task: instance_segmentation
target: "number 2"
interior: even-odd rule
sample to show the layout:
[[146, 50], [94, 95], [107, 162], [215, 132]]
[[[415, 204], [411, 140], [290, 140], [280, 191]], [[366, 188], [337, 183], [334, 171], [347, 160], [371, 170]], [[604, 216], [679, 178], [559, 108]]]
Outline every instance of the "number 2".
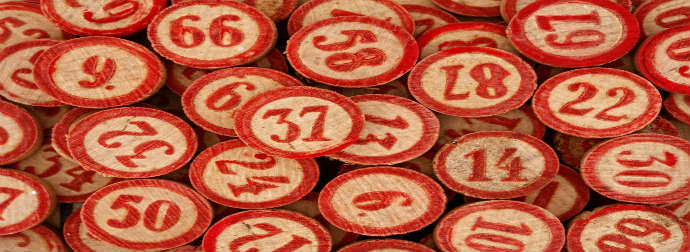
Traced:
[[[576, 82], [578, 83], [573, 83], [568, 86], [568, 90], [574, 92], [580, 89], [584, 89], [582, 93], [574, 100], [566, 103], [558, 110], [561, 113], [576, 115], [585, 115], [592, 111], [594, 108], [579, 109], [573, 107], [573, 106], [587, 101], [595, 97], [598, 91], [596, 87], [590, 83], [584, 82]], [[601, 120], [612, 121], [619, 121], [628, 117], [626, 115], [616, 116], [608, 114], [609, 111], [624, 106], [633, 102], [635, 98], [635, 93], [631, 90], [625, 87], [618, 87], [607, 90], [606, 95], [610, 97], [618, 96], [619, 90], [622, 94], [617, 103], [597, 113], [594, 117]]]

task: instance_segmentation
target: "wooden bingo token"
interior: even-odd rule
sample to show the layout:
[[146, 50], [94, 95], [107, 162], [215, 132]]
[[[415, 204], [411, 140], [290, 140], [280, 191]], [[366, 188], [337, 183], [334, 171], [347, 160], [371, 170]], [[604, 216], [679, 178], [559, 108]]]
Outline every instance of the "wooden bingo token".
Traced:
[[141, 179], [120, 182], [107, 186], [97, 191], [89, 197], [83, 206], [80, 217], [86, 227], [88, 233], [97, 239], [124, 248], [140, 250], [156, 250], [173, 248], [187, 244], [203, 234], [210, 224], [212, 216], [212, 211], [210, 205], [203, 197], [193, 190], [181, 184], [172, 181], [153, 179]]
[[36, 85], [42, 90], [62, 103], [80, 107], [95, 108], [106, 108], [131, 104], [149, 97], [154, 93], [164, 84], [165, 74], [165, 68], [156, 55], [141, 45], [126, 40], [115, 38], [94, 36], [69, 40], [46, 49], [35, 64], [34, 77]]
[[613, 139], [598, 145], [589, 151], [584, 157], [581, 164], [580, 170], [586, 183], [595, 191], [609, 198], [621, 201], [649, 204], [660, 204], [673, 202], [688, 197], [690, 190], [690, 165], [690, 145], [687, 140], [676, 137], [658, 134], [634, 134], [627, 136]]
[[687, 124], [690, 123], [690, 95], [672, 94], [666, 98], [664, 102], [664, 106], [665, 110], [675, 118]]
[[465, 16], [478, 17], [493, 17], [500, 16], [499, 5], [501, 0], [488, 0], [490, 1], [482, 0], [432, 0], [435, 4], [448, 11], [457, 14]]
[[658, 87], [671, 92], [690, 95], [690, 26], [685, 25], [660, 32], [649, 38], [642, 44], [638, 50], [636, 57], [636, 65], [642, 75], [648, 79]]
[[11, 163], [26, 157], [34, 151], [40, 145], [41, 139], [41, 130], [35, 118], [25, 110], [15, 105], [0, 100], [0, 164], [4, 164]]
[[641, 28], [643, 37], [650, 36], [672, 27], [683, 26], [690, 24], [690, 3], [683, 0], [656, 0], [652, 1], [646, 1], [637, 8], [634, 14]]
[[[297, 0], [282, 0], [278, 1], [270, 0], [239, 0], [239, 1], [256, 8], [258, 10], [263, 13], [270, 18], [277, 22], [286, 19], [297, 6], [298, 2]], [[193, 2], [196, 0], [171, 0], [172, 4], [175, 4], [183, 2]]]
[[620, 5], [611, 1], [595, 0], [544, 0], [528, 5], [515, 15], [508, 27], [507, 34], [515, 47], [522, 54], [537, 62], [551, 66], [572, 68], [601, 65], [620, 58], [634, 47], [639, 37], [640, 31], [635, 19], [630, 12]]
[[21, 232], [0, 236], [0, 247], [5, 251], [20, 252], [24, 251], [31, 252], [37, 251], [48, 252], [58, 252], [67, 251], [65, 246], [60, 237], [52, 230], [46, 226], [42, 225], [39, 225]]
[[203, 238], [202, 246], [204, 250], [209, 252], [224, 251], [291, 251], [312, 252], [330, 251], [331, 241], [328, 233], [322, 226], [312, 219], [290, 211], [274, 210], [254, 210], [233, 214], [223, 219], [212, 226]]
[[278, 49], [273, 49], [263, 57], [254, 62], [253, 62], [245, 66], [265, 68], [268, 68], [280, 71], [288, 74], [289, 70], [286, 60], [282, 53]]
[[651, 206], [618, 204], [604, 207], [594, 211], [594, 213], [572, 223], [567, 233], [567, 247], [569, 252], [600, 251], [656, 251], [686, 251], [690, 250], [688, 224], [681, 221], [669, 211], [662, 208]]
[[445, 114], [463, 117], [485, 117], [501, 114], [520, 107], [530, 98], [536, 86], [536, 75], [529, 65], [517, 56], [501, 50], [483, 47], [459, 47], [438, 52], [425, 58], [416, 65], [408, 77], [408, 86], [412, 95], [421, 103], [432, 110]]
[[188, 87], [197, 79], [213, 71], [206, 69], [201, 69], [193, 68], [176, 64], [169, 61], [166, 65], [168, 70], [167, 73], [166, 86], [172, 91], [177, 94], [181, 96]]
[[145, 29], [152, 18], [166, 6], [167, 0], [126, 0], [104, 1], [54, 0], [45, 0], [41, 2], [41, 9], [46, 17], [53, 23], [69, 33], [85, 36], [92, 35], [115, 36], [125, 36], [133, 34]]
[[690, 199], [685, 198], [679, 201], [666, 204], [659, 206], [661, 207], [669, 210], [673, 212], [673, 214], [677, 216], [683, 220], [687, 222], [690, 222]]
[[37, 39], [50, 39], [59, 40], [68, 39], [72, 37], [71, 35], [62, 31], [48, 20], [41, 12], [39, 5], [30, 3], [15, 2], [9, 3], [0, 4], [0, 20], [2, 20], [2, 35], [0, 35], [0, 50], [4, 48], [22, 41]]
[[424, 58], [439, 51], [457, 47], [468, 46], [477, 46], [495, 48], [503, 50], [515, 54], [519, 53], [513, 47], [505, 32], [506, 27], [502, 25], [485, 22], [463, 22], [459, 23], [448, 24], [425, 33], [416, 40], [420, 49], [420, 57]]
[[51, 137], [51, 143], [55, 152], [61, 156], [70, 160], [74, 160], [69, 150], [68, 141], [69, 132], [74, 126], [78, 121], [91, 114], [98, 111], [93, 109], [79, 108], [72, 108], [63, 116], [60, 119], [55, 125], [52, 130]]
[[[538, 0], [500, 0], [500, 13], [505, 22], [510, 22], [513, 16], [514, 16], [522, 9], [528, 5]], [[614, 2], [615, 2], [624, 7], [625, 9], [630, 10], [632, 9], [632, 4], [631, 0], [608, 0]]]
[[90, 115], [77, 122], [73, 129], [69, 131], [68, 147], [72, 155], [84, 168], [110, 176], [124, 178], [140, 178], [157, 176], [168, 173], [181, 167], [191, 159], [197, 148], [197, 138], [193, 130], [186, 122], [168, 113], [155, 109], [139, 107], [125, 107], [100, 111]]
[[569, 71], [557, 75], [549, 79], [538, 88], [532, 100], [532, 104], [535, 114], [544, 124], [557, 131], [567, 134], [585, 138], [603, 138], [620, 136], [634, 132], [644, 127], [656, 118], [662, 106], [661, 97], [657, 89], [646, 80], [637, 75], [622, 70], [607, 68], [587, 68]]
[[0, 235], [4, 235], [11, 234], [23, 231], [37, 225], [47, 218], [55, 208], [56, 204], [55, 195], [50, 187], [33, 175], [15, 170], [5, 169], [0, 169], [0, 195], [7, 195], [1, 196], [0, 207]]
[[7, 47], [0, 52], [0, 96], [12, 101], [26, 105], [51, 107], [64, 105], [48, 94], [37, 87], [34, 81], [34, 69], [40, 55], [47, 49], [60, 42], [57, 41], [43, 39], [41, 40], [31, 40], [20, 42]]
[[422, 5], [406, 4], [401, 6], [407, 10], [413, 20], [415, 25], [415, 29], [413, 35], [416, 37], [432, 29], [440, 27], [450, 23], [456, 23], [460, 21], [454, 16], [444, 11], [437, 8]]
[[475, 203], [463, 206], [456, 209], [444, 216], [434, 230], [434, 238], [438, 247], [443, 251], [560, 251], [565, 241], [565, 234], [563, 226], [558, 219], [546, 210], [536, 206], [516, 201], [495, 200]]
[[94, 238], [87, 230], [80, 217], [81, 212], [81, 208], [79, 208], [68, 217], [64, 223], [63, 228], [63, 233], [64, 239], [68, 246], [75, 251], [86, 252], [106, 251], [115, 252], [127, 252], [133, 250], [125, 248]]
[[285, 73], [270, 69], [250, 67], [237, 67], [216, 71], [206, 75], [194, 81], [185, 91], [182, 96], [183, 109], [188, 118], [196, 124], [209, 131], [223, 135], [236, 136], [233, 119], [234, 115], [248, 100], [257, 95], [267, 91], [285, 87], [303, 85], [300, 81]]
[[589, 189], [582, 179], [582, 177], [573, 169], [561, 164], [558, 173], [551, 182], [539, 190], [526, 196], [519, 198], [518, 200], [541, 207], [552, 213], [561, 221], [566, 221], [582, 211], [589, 201], [590, 195]]
[[408, 252], [433, 252], [434, 250], [427, 247], [421, 244], [404, 240], [388, 239], [383, 240], [369, 240], [357, 242], [344, 247], [336, 252], [366, 252], [385, 251]]
[[320, 210], [324, 218], [334, 225], [346, 231], [371, 236], [384, 236], [407, 233], [418, 230], [432, 223], [443, 213], [446, 200], [442, 187], [432, 179], [420, 173], [408, 169], [393, 167], [380, 166], [358, 169], [342, 174], [330, 181], [321, 191], [318, 202]]
[[236, 114], [234, 120], [234, 128], [240, 139], [248, 145], [267, 154], [288, 158], [307, 158], [321, 156], [338, 152], [356, 141], [364, 127], [364, 116], [362, 112], [353, 101], [332, 91], [309, 87], [289, 87], [272, 90], [262, 93], [249, 100]]
[[439, 122], [434, 113], [430, 111], [420, 104], [404, 98], [388, 95], [379, 95], [374, 94], [350, 97], [363, 112], [365, 119], [365, 125], [358, 139], [351, 145], [337, 153], [329, 156], [345, 162], [368, 165], [394, 164], [407, 161], [422, 155], [432, 147], [438, 137], [439, 127]]
[[162, 56], [178, 64], [196, 68], [219, 68], [240, 65], [252, 62], [262, 57], [272, 49], [277, 37], [277, 31], [273, 21], [256, 9], [240, 2], [233, 1], [200, 0], [180, 3], [166, 8], [156, 16], [148, 27], [147, 35], [152, 44], [152, 48]]
[[506, 131], [482, 131], [465, 135], [445, 145], [437, 154], [434, 160], [434, 170], [440, 181], [452, 190], [473, 197], [487, 199], [508, 199], [527, 195], [540, 189], [548, 184], [556, 176], [559, 167], [558, 158], [553, 150], [546, 144], [537, 138], [519, 133]]

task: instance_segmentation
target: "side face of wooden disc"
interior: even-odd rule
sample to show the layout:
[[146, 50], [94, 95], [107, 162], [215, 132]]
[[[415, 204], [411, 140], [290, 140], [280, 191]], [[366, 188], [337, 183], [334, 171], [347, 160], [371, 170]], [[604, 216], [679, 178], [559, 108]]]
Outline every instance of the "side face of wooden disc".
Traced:
[[502, 25], [485, 22], [462, 22], [460, 23], [448, 24], [432, 30], [419, 37], [417, 40], [420, 51], [420, 57], [424, 58], [439, 51], [457, 47], [468, 46], [479, 46], [500, 49], [515, 54], [519, 54], [512, 45], [505, 32], [506, 27]]
[[[658, 33], [645, 40], [638, 50], [636, 57], [636, 65], [640, 72], [654, 84], [658, 87], [670, 92], [690, 95], [690, 56], [687, 52], [690, 48], [690, 26], [685, 25], [665, 30]], [[690, 11], [690, 6], [687, 10]]]
[[444, 11], [437, 8], [422, 5], [410, 4], [405, 4], [400, 5], [407, 10], [413, 20], [415, 24], [415, 29], [413, 35], [417, 37], [427, 31], [443, 26], [447, 24], [460, 22], [456, 17]]
[[18, 252], [44, 251], [47, 252], [59, 252], [66, 251], [66, 248], [61, 239], [53, 230], [43, 225], [39, 225], [27, 230], [17, 233], [0, 236], [0, 245], [4, 250]]
[[289, 73], [289, 69], [283, 53], [277, 49], [274, 48], [268, 52], [265, 56], [261, 58], [256, 61], [246, 65], [247, 66], [253, 67], [268, 68], [272, 69], [286, 73]]
[[387, 239], [383, 240], [369, 240], [357, 242], [349, 245], [337, 251], [340, 252], [367, 252], [384, 251], [407, 252], [433, 252], [434, 250], [427, 247], [421, 244], [404, 240]]
[[589, 201], [590, 195], [589, 189], [577, 172], [571, 168], [561, 165], [558, 173], [551, 182], [539, 190], [520, 199], [521, 201], [541, 207], [552, 213], [561, 221], [566, 221], [582, 211]]
[[130, 249], [120, 247], [98, 239], [92, 236], [87, 230], [80, 217], [81, 213], [81, 207], [79, 209], [73, 212], [66, 220], [63, 225], [63, 233], [64, 239], [68, 246], [75, 251], [86, 252], [106, 251], [117, 252], [122, 252], [133, 251]]
[[0, 169], [0, 235], [12, 234], [26, 230], [40, 223], [50, 215], [56, 204], [54, 194], [48, 186], [41, 183], [35, 176], [19, 171], [7, 169]]
[[664, 102], [664, 106], [665, 110], [671, 114], [674, 118], [687, 124], [690, 124], [690, 95], [672, 94], [666, 98]]
[[0, 50], [6, 47], [23, 41], [37, 39], [48, 39], [61, 40], [71, 38], [70, 34], [65, 33], [47, 19], [41, 12], [39, 5], [30, 3], [26, 3], [16, 1], [9, 3], [4, 3], [0, 8], [0, 19], [3, 20], [13, 28], [4, 33], [3, 38], [0, 42]]
[[41, 134], [40, 127], [34, 117], [25, 110], [11, 103], [0, 101], [0, 164], [5, 164], [14, 162], [25, 157], [30, 154], [40, 145], [41, 139]]
[[168, 74], [166, 81], [166, 86], [172, 91], [177, 94], [181, 96], [188, 87], [197, 79], [211, 72], [211, 70], [205, 69], [201, 69], [193, 68], [177, 64], [171, 62], [167, 64]]
[[638, 21], [642, 31], [642, 35], [646, 37], [650, 36], [670, 28], [678, 26], [682, 26], [690, 24], [690, 18], [687, 14], [690, 10], [690, 3], [682, 0], [658, 0], [654, 1], [646, 1], [637, 8], [634, 14]]
[[51, 107], [64, 105], [37, 87], [34, 81], [34, 70], [39, 57], [44, 51], [54, 45], [60, 42], [46, 39], [43, 40], [31, 40], [20, 42], [7, 47], [0, 52], [0, 95], [9, 100], [26, 105], [39, 106], [47, 106]]
[[51, 133], [51, 143], [53, 147], [56, 152], [63, 157], [68, 159], [74, 161], [74, 159], [71, 154], [68, 143], [69, 131], [75, 126], [78, 121], [91, 114], [96, 112], [97, 110], [93, 109], [79, 108], [72, 108], [60, 118], [60, 119], [54, 126]]

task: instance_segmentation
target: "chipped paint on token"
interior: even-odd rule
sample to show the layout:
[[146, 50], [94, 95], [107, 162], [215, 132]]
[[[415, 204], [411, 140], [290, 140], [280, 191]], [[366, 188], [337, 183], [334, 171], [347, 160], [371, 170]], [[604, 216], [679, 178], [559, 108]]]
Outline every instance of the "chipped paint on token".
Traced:
[[475, 17], [495, 17], [500, 15], [499, 6], [501, 0], [433, 0], [433, 3], [448, 11], [459, 15]]
[[690, 124], [690, 95], [675, 94], [671, 94], [664, 100], [664, 106], [665, 110], [671, 114], [675, 118], [687, 124]]
[[133, 250], [114, 245], [96, 238], [88, 232], [80, 217], [81, 213], [81, 207], [72, 213], [65, 221], [63, 227], [63, 237], [68, 246], [75, 251], [86, 252], [106, 251], [113, 252], [128, 252]]
[[437, 8], [422, 5], [408, 4], [400, 5], [407, 10], [413, 20], [415, 24], [415, 29], [413, 35], [417, 37], [427, 31], [443, 26], [447, 24], [460, 22], [456, 17], [444, 11]]
[[93, 109], [79, 108], [72, 108], [63, 116], [60, 119], [54, 126], [52, 130], [51, 137], [51, 143], [54, 149], [57, 153], [63, 157], [68, 159], [74, 161], [70, 152], [68, 144], [68, 140], [69, 132], [74, 126], [78, 121], [91, 114], [98, 111]]
[[643, 3], [636, 9], [634, 14], [641, 28], [643, 37], [647, 37], [670, 28], [681, 26], [685, 26], [690, 24], [690, 15], [687, 14], [690, 12], [690, 4], [688, 1], [680, 0], [656, 0], [652, 1], [646, 1]]
[[29, 113], [25, 110], [13, 104], [0, 100], [0, 164], [12, 163], [25, 157], [32, 153], [41, 144], [41, 129], [36, 119]]
[[384, 251], [407, 252], [433, 252], [434, 250], [427, 247], [421, 244], [404, 240], [388, 239], [384, 239], [382, 240], [367, 240], [358, 242], [348, 245], [337, 251], [338, 252], [369, 252]]
[[582, 211], [588, 203], [590, 198], [590, 192], [579, 173], [571, 168], [561, 164], [558, 173], [551, 182], [537, 191], [526, 196], [522, 197], [518, 200], [541, 207], [552, 213], [561, 221], [566, 221]]
[[5, 251], [22, 252], [24, 251], [29, 252], [39, 251], [48, 252], [58, 252], [67, 251], [67, 250], [59, 235], [46, 225], [39, 225], [30, 229], [20, 232], [12, 234], [0, 236], [0, 245]]
[[26, 40], [43, 39], [48, 39], [59, 40], [68, 39], [73, 36], [62, 31], [45, 17], [42, 13], [40, 7], [36, 4], [19, 2], [15, 1], [10, 3], [3, 3], [0, 7], [0, 18], [3, 24], [3, 32], [0, 36], [0, 50], [6, 47]]
[[457, 47], [468, 46], [477, 46], [494, 48], [503, 50], [514, 54], [518, 54], [517, 50], [513, 47], [505, 32], [506, 28], [504, 25], [496, 24], [485, 22], [462, 22], [458, 23], [448, 24], [430, 31], [418, 37], [417, 42], [420, 49], [420, 57], [424, 58], [439, 51]]
[[0, 235], [6, 235], [21, 232], [37, 225], [47, 218], [56, 207], [55, 195], [50, 186], [41, 181], [36, 177], [27, 173], [11, 169], [0, 169], [0, 195], [3, 195], [0, 204]]
[[638, 50], [636, 56], [636, 65], [641, 74], [658, 87], [670, 92], [685, 94], [690, 96], [690, 51], [690, 26], [686, 25], [669, 29], [658, 33], [644, 41]]
[[34, 78], [34, 71], [40, 55], [47, 49], [59, 43], [58, 41], [44, 39], [42, 40], [29, 40], [17, 43], [7, 47], [0, 52], [0, 96], [12, 101], [27, 105], [52, 107], [65, 105], [58, 101], [52, 96], [37, 87]]

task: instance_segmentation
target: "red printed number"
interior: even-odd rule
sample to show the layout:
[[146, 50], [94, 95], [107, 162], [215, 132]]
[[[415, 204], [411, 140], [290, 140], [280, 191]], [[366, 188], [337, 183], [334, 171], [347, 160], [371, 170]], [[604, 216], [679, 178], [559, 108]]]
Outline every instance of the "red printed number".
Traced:
[[17, 197], [23, 193], [23, 192], [24, 191], [13, 188], [4, 187], [0, 187], [0, 195], [4, 194], [8, 196], [1, 201], [0, 202], [0, 220], [4, 220], [3, 215], [4, 212], [7, 208]]
[[[300, 135], [300, 127], [294, 123], [286, 120], [287, 116], [294, 110], [285, 108], [287, 109], [273, 109], [269, 110], [263, 115], [262, 119], [266, 119], [271, 117], [278, 116], [277, 124], [285, 124], [287, 127], [287, 132], [284, 138], [281, 137], [275, 134], [271, 135], [271, 139], [277, 142], [286, 143], [295, 141]], [[318, 115], [311, 129], [311, 135], [307, 138], [301, 139], [306, 142], [323, 141], [330, 141], [330, 139], [323, 137], [326, 114], [328, 110], [328, 106], [309, 106], [303, 108], [298, 116], [303, 117], [307, 114], [312, 113], [317, 113]]]
[[[409, 206], [412, 204], [413, 200], [408, 194], [403, 192], [397, 191], [374, 191], [372, 192], [363, 193], [353, 198], [352, 203], [357, 208], [367, 211], [374, 211], [382, 209], [389, 207], [399, 198], [402, 200], [400, 204], [402, 206]], [[365, 216], [365, 213], [359, 213], [358, 216]]]
[[[148, 205], [144, 212], [143, 221], [144, 226], [149, 230], [157, 232], [161, 232], [169, 229], [175, 225], [181, 219], [181, 208], [174, 202], [167, 200], [157, 200]], [[132, 227], [136, 225], [141, 221], [142, 217], [139, 211], [133, 204], [142, 202], [143, 196], [123, 194], [116, 199], [111, 206], [111, 209], [123, 209], [127, 211], [125, 218], [121, 220], [111, 219], [107, 219], [107, 224], [112, 227], [122, 229]], [[161, 220], [159, 222], [159, 212], [164, 205], [166, 210]]]
[[[206, 34], [201, 29], [191, 26], [185, 26], [183, 21], [199, 21], [200, 17], [197, 15], [193, 15], [189, 14], [178, 18], [171, 22], [170, 31], [170, 37], [173, 43], [178, 46], [184, 48], [190, 48], [197, 47], [205, 41]], [[230, 14], [220, 16], [212, 20], [208, 29], [209, 31], [209, 37], [214, 45], [222, 47], [230, 47], [240, 44], [244, 39], [244, 33], [240, 30], [230, 26], [226, 26], [225, 22], [239, 21], [241, 17], [234, 15], [228, 15]]]
[[[142, 143], [134, 147], [132, 155], [122, 155], [116, 156], [116, 159], [125, 166], [131, 168], [135, 168], [139, 166], [133, 162], [132, 159], [143, 159], [147, 157], [143, 155], [143, 153], [160, 148], [165, 148], [164, 154], [169, 155], [174, 154], [174, 147], [166, 141], [160, 140], [151, 140]], [[122, 146], [122, 142], [116, 142], [108, 143], [111, 139], [122, 136], [153, 136], [157, 135], [157, 131], [148, 123], [143, 121], [132, 121], [128, 122], [141, 130], [141, 132], [126, 131], [122, 130], [116, 131], [110, 131], [103, 134], [98, 138], [98, 143], [105, 148], [117, 148]]]
[[649, 167], [655, 163], [659, 163], [672, 169], [678, 161], [677, 157], [672, 153], [668, 152], [664, 152], [664, 157], [662, 158], [651, 156], [646, 160], [637, 160], [622, 158], [623, 157], [633, 155], [631, 151], [623, 151], [618, 154], [620, 156], [615, 160], [623, 167], [631, 169], [616, 174], [613, 178], [617, 183], [624, 186], [642, 188], [647, 188], [662, 187], [666, 186], [672, 182], [673, 178], [669, 175], [661, 171], [645, 169], [640, 169], [644, 167]]
[[[526, 245], [521, 241], [514, 238], [503, 235], [488, 233], [476, 233], [470, 235], [465, 238], [465, 244], [470, 247], [479, 251], [494, 251], [517, 252], [523, 251]], [[528, 236], [532, 234], [532, 230], [525, 224], [521, 222], [520, 226], [484, 221], [482, 216], [478, 216], [471, 230], [475, 231], [478, 229], [489, 229], [494, 231], [507, 233], [515, 235]], [[499, 246], [499, 244], [503, 245], [505, 246]]]
[[[291, 182], [287, 176], [250, 176], [245, 178], [246, 184], [238, 186], [230, 183], [227, 184], [229, 188], [235, 197], [239, 197], [241, 194], [249, 193], [256, 195], [268, 189], [277, 188], [278, 186], [272, 183], [278, 183], [287, 184]], [[254, 162], [231, 160], [217, 160], [215, 163], [220, 172], [224, 174], [237, 175], [237, 173], [230, 169], [230, 165], [238, 165], [251, 170], [267, 170], [272, 168], [275, 166], [276, 162], [275, 158], [262, 153], [258, 153], [253, 156], [260, 160], [266, 160], [259, 162]], [[269, 182], [267, 183], [262, 183], [258, 181]]]
[[[386, 126], [391, 128], [398, 129], [405, 129], [409, 127], [409, 125], [401, 116], [397, 116], [392, 120], [371, 115], [365, 114], [365, 120], [372, 123]], [[391, 149], [397, 141], [397, 137], [396, 137], [390, 133], [386, 133], [384, 138], [382, 139], [373, 134], [368, 134], [365, 138], [361, 138], [355, 141], [354, 144], [361, 145], [365, 145], [371, 142], [375, 142], [387, 149]]]
[[[506, 161], [518, 150], [514, 148], [506, 148], [496, 164], [497, 168], [508, 171], [508, 176], [501, 179], [504, 182], [524, 182], [526, 180], [520, 176], [521, 171], [525, 169], [521, 164], [521, 160], [520, 156], [512, 158], [510, 161]], [[477, 182], [492, 181], [490, 178], [486, 177], [486, 151], [483, 149], [478, 149], [467, 154], [463, 157], [472, 159], [473, 163], [472, 168], [472, 172], [467, 181]]]
[[[666, 50], [667, 55], [672, 59], [678, 61], [683, 61], [685, 62], [690, 61], [690, 38], [684, 38], [670, 44]], [[690, 78], [690, 67], [686, 64], [684, 64], [678, 68], [678, 72], [682, 77]]]
[[[593, 108], [574, 108], [574, 106], [587, 101], [595, 97], [598, 91], [596, 87], [590, 83], [584, 82], [576, 82], [578, 83], [573, 83], [568, 86], [568, 91], [575, 92], [583, 88], [583, 92], [574, 100], [566, 103], [558, 110], [561, 113], [576, 115], [585, 115], [595, 109]], [[610, 88], [606, 93], [607, 96], [612, 97], [616, 97], [620, 92], [622, 94], [617, 103], [597, 113], [594, 117], [601, 120], [612, 121], [618, 121], [627, 118], [627, 115], [616, 116], [608, 114], [608, 112], [614, 109], [622, 107], [633, 102], [635, 98], [635, 93], [631, 90], [625, 87]]]
[[[0, 43], [4, 43], [13, 34], [9, 27], [17, 28], [25, 25], [25, 22], [14, 17], [8, 17], [0, 19]], [[22, 32], [22, 34], [29, 37], [34, 36], [33, 38], [36, 39], [49, 38], [50, 36], [46, 31], [38, 29], [27, 29]]]
[[[243, 236], [233, 240], [229, 244], [229, 249], [233, 252], [259, 252], [259, 249], [253, 247], [249, 249], [242, 251], [240, 249], [242, 246], [253, 241], [275, 236], [285, 231], [269, 223], [259, 223], [251, 225], [252, 226], [265, 232], [265, 234], [256, 234]], [[303, 246], [311, 243], [311, 241], [301, 236], [293, 234], [291, 240], [282, 246], [271, 251], [274, 252], [289, 252], [296, 251]]]
[[690, 7], [684, 6], [675, 9], [667, 10], [659, 14], [655, 19], [655, 23], [660, 26], [665, 28], [669, 28], [686, 24], [690, 23]]
[[93, 177], [96, 173], [93, 171], [89, 171], [84, 169], [80, 167], [76, 167], [65, 171], [65, 173], [69, 176], [73, 178], [72, 180], [66, 183], [60, 183], [59, 185], [75, 192], [81, 192], [81, 187], [86, 183], [93, 183]]
[[[383, 64], [386, 60], [386, 56], [385, 52], [377, 48], [370, 47], [368, 48], [364, 48], [354, 53], [336, 53], [325, 58], [325, 64], [332, 70], [340, 72], [350, 72], [364, 65], [375, 66]], [[369, 43], [374, 43], [378, 41], [377, 37], [373, 32], [366, 30], [345, 30], [340, 33], [348, 37], [346, 40], [329, 44], [323, 44], [327, 39], [324, 35], [317, 36], [312, 39], [312, 44], [317, 48], [324, 51], [341, 51], [351, 48], [357, 43], [357, 39], [360, 38], [359, 42], [364, 44]]]
[[[552, 47], [560, 49], [581, 49], [595, 47], [601, 45], [605, 40], [605, 34], [598, 30], [594, 29], [581, 29], [570, 32], [566, 35], [562, 42], [559, 42], [559, 34], [548, 34], [545, 38], [546, 44]], [[546, 31], [555, 32], [556, 30], [552, 23], [553, 22], [562, 22], [568, 24], [576, 22], [583, 23], [590, 23], [598, 26], [601, 22], [599, 15], [596, 11], [592, 11], [590, 14], [578, 15], [563, 15], [541, 16], [536, 16], [536, 21], [539, 28]]]
[[[108, 82], [114, 75], [116, 70], [116, 66], [115, 61], [109, 58], [105, 58], [103, 65], [98, 71], [97, 69], [99, 56], [91, 56], [84, 61], [82, 65], [82, 71], [88, 75], [92, 76], [93, 80], [81, 80], [77, 83], [82, 87], [87, 88], [96, 88], [101, 86]], [[104, 87], [109, 90], [115, 87], [111, 85]]]
[[[10, 77], [14, 83], [25, 88], [30, 89], [38, 89], [38, 88], [32, 80], [28, 80], [20, 76], [21, 74], [32, 76], [33, 72], [33, 68], [19, 68], [12, 73]], [[29, 61], [33, 67], [37, 61], [39, 57], [45, 50], [40, 50], [36, 52], [35, 52], [29, 60]]]
[[617, 222], [615, 226], [618, 231], [623, 234], [607, 234], [601, 237], [597, 240], [596, 245], [601, 251], [636, 251], [655, 252], [654, 247], [643, 243], [636, 243], [625, 235], [639, 237], [643, 237], [655, 233], [660, 234], [659, 242], [667, 241], [671, 236], [671, 232], [663, 226], [652, 221], [640, 218], [624, 218]]
[[[222, 87], [213, 92], [206, 101], [206, 106], [211, 109], [217, 111], [222, 111], [229, 110], [235, 107], [239, 104], [241, 100], [241, 96], [234, 91], [241, 86], [244, 86], [245, 90], [251, 91], [257, 89], [254, 85], [248, 82], [233, 82]], [[220, 100], [224, 100], [225, 101], [219, 104]], [[224, 98], [228, 96], [230, 97], [228, 99]]]
[[[474, 66], [470, 71], [470, 77], [479, 83], [475, 90], [478, 96], [488, 99], [494, 99], [502, 97], [507, 93], [507, 89], [503, 82], [503, 80], [511, 74], [501, 66], [493, 63], [485, 63]], [[441, 67], [441, 70], [446, 71], [446, 84], [444, 92], [444, 99], [449, 100], [461, 100], [469, 98], [470, 92], [460, 93], [453, 93], [458, 77], [460, 70], [465, 67], [462, 65], [452, 65]], [[485, 76], [488, 70], [489, 77]]]

